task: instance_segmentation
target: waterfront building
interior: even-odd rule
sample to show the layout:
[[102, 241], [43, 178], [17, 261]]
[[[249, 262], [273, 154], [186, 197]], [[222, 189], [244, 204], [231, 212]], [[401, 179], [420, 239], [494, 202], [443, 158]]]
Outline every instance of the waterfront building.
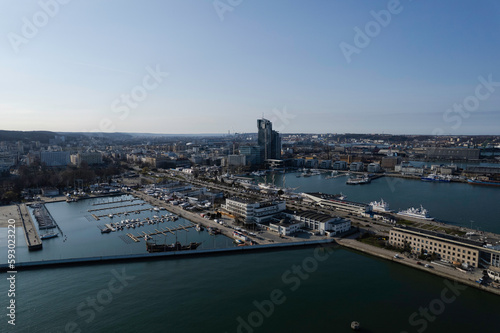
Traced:
[[231, 198], [227, 198], [225, 204], [221, 205], [221, 208], [233, 215], [241, 217], [245, 223], [261, 223], [270, 221], [275, 215], [285, 210], [286, 208], [286, 202], [282, 200], [277, 200], [255, 201], [238, 197]]
[[360, 172], [364, 171], [364, 164], [361, 162], [352, 162], [350, 165], [350, 171]]
[[338, 209], [344, 211], [351, 213], [354, 213], [359, 215], [363, 215], [371, 212], [371, 206], [363, 203], [359, 203], [350, 201], [342, 200], [335, 196], [330, 194], [318, 193], [303, 193], [302, 196], [305, 202], [312, 203], [322, 207], [326, 207]]
[[304, 226], [304, 222], [288, 218], [284, 218], [286, 219], [281, 219], [278, 221], [269, 223], [269, 230], [276, 232], [280, 235], [283, 236], [289, 236], [294, 234], [300, 231]]
[[389, 244], [395, 247], [404, 248], [410, 248], [412, 253], [419, 254], [423, 253], [430, 255], [434, 253], [441, 259], [459, 265], [465, 264], [476, 268], [481, 266], [486, 268], [492, 264], [498, 266], [500, 263], [496, 261], [500, 252], [492, 248], [485, 248], [482, 243], [475, 241], [458, 237], [426, 230], [410, 227], [397, 226], [390, 231]]
[[401, 157], [397, 156], [383, 156], [381, 160], [381, 165], [382, 169], [389, 170], [394, 170], [396, 165], [400, 164], [401, 162]]
[[313, 158], [307, 158], [306, 157], [304, 166], [307, 168], [311, 168], [315, 169], [318, 168], [319, 164], [317, 159]]
[[332, 166], [332, 161], [330, 160], [321, 160], [320, 165], [319, 163], [319, 168], [326, 169], [330, 169]]
[[335, 161], [333, 164], [333, 169], [336, 170], [347, 170], [347, 162], [345, 161]]
[[294, 220], [299, 221], [303, 223], [305, 228], [307, 228], [317, 232], [321, 235], [333, 236], [350, 230], [351, 226], [351, 221], [337, 216], [332, 216], [310, 210], [306, 211], [302, 211], [294, 212], [291, 216]]
[[301, 158], [295, 158], [294, 160], [293, 158], [292, 165], [294, 167], [300, 168], [304, 167], [305, 161], [305, 159]]
[[271, 121], [264, 119], [257, 119], [258, 135], [258, 145], [262, 150], [261, 152], [262, 160], [273, 159], [281, 159], [281, 139], [279, 133], [273, 130]]

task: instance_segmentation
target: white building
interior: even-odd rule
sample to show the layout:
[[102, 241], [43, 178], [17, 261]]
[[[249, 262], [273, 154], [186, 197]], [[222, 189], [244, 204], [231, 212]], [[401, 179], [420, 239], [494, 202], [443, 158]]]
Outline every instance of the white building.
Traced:
[[278, 200], [254, 202], [247, 199], [236, 197], [227, 199], [225, 204], [221, 205], [222, 208], [233, 215], [243, 217], [245, 223], [260, 223], [269, 221], [278, 213], [283, 212], [286, 208], [286, 202]]
[[283, 236], [289, 236], [298, 232], [304, 226], [304, 222], [295, 220], [287, 221], [283, 219], [278, 222], [270, 223], [269, 225], [269, 229]]
[[351, 221], [337, 216], [332, 216], [320, 213], [313, 211], [301, 211], [293, 213], [292, 217], [296, 220], [304, 223], [304, 227], [318, 232], [322, 235], [326, 235], [333, 236], [350, 230], [351, 226]]

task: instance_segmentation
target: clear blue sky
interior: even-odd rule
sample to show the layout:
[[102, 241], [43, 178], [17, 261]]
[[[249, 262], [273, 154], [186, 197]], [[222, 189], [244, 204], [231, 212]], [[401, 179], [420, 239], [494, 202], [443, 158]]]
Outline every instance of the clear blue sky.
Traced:
[[[59, 7], [53, 17], [43, 13], [38, 1], [3, 0], [0, 5], [0, 129], [20, 130], [148, 132], [155, 133], [201, 133], [256, 132], [256, 119], [263, 115], [272, 120], [281, 132], [335, 133], [500, 134], [500, 84], [479, 88], [481, 100], [475, 97], [480, 76], [500, 83], [500, 3], [494, 0], [474, 1], [401, 0], [387, 24], [373, 24], [374, 18], [369, 12], [387, 9], [391, 1], [307, 0], [220, 0], [219, 4], [237, 4], [219, 16], [212, 0], [175, 0], [127, 1], [73, 0]], [[369, 45], [355, 43], [355, 26], [364, 31], [367, 25], [372, 29]], [[149, 68], [169, 73], [158, 83], [147, 77], [148, 90], [142, 85]], [[340, 44], [358, 47], [347, 62]], [[453, 103], [461, 104], [466, 100], [471, 111], [452, 111]], [[120, 97], [135, 91], [137, 99], [127, 106]], [[38, 24], [38, 32], [29, 31], [23, 18], [30, 24]], [[49, 4], [57, 0], [40, 0]]]

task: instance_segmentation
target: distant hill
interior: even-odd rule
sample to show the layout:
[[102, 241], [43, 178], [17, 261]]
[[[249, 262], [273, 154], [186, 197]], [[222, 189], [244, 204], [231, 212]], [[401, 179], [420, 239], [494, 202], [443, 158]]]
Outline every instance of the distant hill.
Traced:
[[14, 131], [0, 130], [0, 141], [39, 141], [43, 143], [49, 143], [49, 139], [53, 139], [58, 133], [47, 131]]

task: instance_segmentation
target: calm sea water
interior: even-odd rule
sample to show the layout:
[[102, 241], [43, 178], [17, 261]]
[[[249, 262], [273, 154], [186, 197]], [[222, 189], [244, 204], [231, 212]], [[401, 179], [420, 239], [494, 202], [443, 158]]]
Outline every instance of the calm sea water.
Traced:
[[[378, 201], [382, 198], [389, 203], [391, 209], [397, 210], [423, 206], [438, 220], [451, 224], [468, 227], [485, 231], [500, 233], [500, 187], [476, 186], [463, 183], [438, 183], [390, 177], [384, 177], [374, 180], [370, 184], [362, 185], [346, 185], [346, 176], [326, 180], [327, 173], [317, 176], [296, 178], [299, 173], [287, 173], [286, 175], [280, 174], [273, 175], [276, 185], [297, 188], [296, 192], [318, 192], [335, 194], [342, 193], [346, 195], [348, 200], [367, 203]], [[272, 182], [272, 175], [266, 175], [266, 181]], [[264, 182], [264, 177], [259, 179]]]
[[[67, 325], [83, 332], [165, 332], [349, 332], [350, 321], [359, 320], [366, 332], [498, 332], [495, 315], [500, 309], [499, 297], [471, 288], [463, 289], [450, 304], [441, 302], [443, 289], [449, 298], [449, 287], [441, 278], [378, 259], [337, 248], [330, 254], [309, 249], [229, 256], [128, 263], [21, 271], [17, 274], [17, 320], [15, 330], [7, 326], [5, 316], [0, 325], [0, 332], [64, 332]], [[302, 178], [287, 173], [285, 186], [298, 187], [297, 191], [344, 192], [350, 200], [368, 202], [382, 198], [390, 203], [393, 210], [422, 204], [438, 219], [467, 226], [474, 220], [473, 226], [500, 233], [499, 209], [500, 189], [458, 184], [438, 184], [407, 180], [382, 178], [364, 186], [346, 186], [344, 177], [326, 180], [324, 175]], [[96, 225], [109, 222], [109, 217], [97, 222], [86, 217], [93, 200], [68, 204], [64, 202], [47, 206], [67, 237], [45, 241], [43, 251], [28, 253], [20, 229], [17, 234], [18, 241], [17, 252], [24, 259], [45, 260], [50, 258], [145, 252], [144, 243], [128, 244], [115, 233], [101, 235]], [[227, 238], [211, 236], [193, 231], [179, 233], [179, 241], [202, 240], [205, 248], [234, 246]], [[434, 306], [429, 319], [423, 319], [418, 311]], [[120, 284], [112, 280], [124, 273], [133, 279]], [[0, 239], [1, 251], [5, 254], [6, 234], [2, 232]], [[6, 280], [2, 278], [0, 284], [1, 292], [8, 290]], [[136, 216], [145, 217], [159, 214], [147, 211]], [[5, 309], [7, 297], [0, 297], [0, 307]], [[175, 223], [189, 223], [180, 219], [165, 225], [172, 228]], [[275, 180], [280, 186], [283, 182], [282, 175], [276, 175]], [[265, 315], [255, 311], [263, 303]], [[278, 301], [270, 311], [269, 299]], [[148, 231], [145, 226], [132, 232]], [[6, 262], [6, 256], [2, 256], [0, 262]], [[167, 242], [176, 240], [172, 237]]]
[[[64, 332], [66, 325], [73, 325], [84, 332], [350, 332], [349, 324], [354, 320], [361, 322], [364, 332], [417, 332], [425, 326], [425, 332], [498, 332], [496, 314], [500, 308], [498, 297], [470, 288], [459, 290], [459, 295], [448, 304], [440, 301], [443, 289], [449, 288], [443, 279], [389, 262], [364, 256], [342, 249], [335, 249], [332, 253], [322, 252], [316, 253], [322, 261], [315, 259], [315, 248], [268, 253], [161, 261], [36, 270], [18, 273], [17, 319], [16, 332]], [[109, 284], [115, 277], [113, 270], [130, 278], [124, 283], [111, 285], [120, 291], [110, 292]], [[419, 308], [425, 309], [434, 306], [430, 314], [433, 321], [425, 320], [418, 314]], [[255, 303], [264, 304], [264, 311], [269, 316], [259, 315]], [[271, 309], [269, 302], [272, 292], [279, 302]], [[293, 273], [294, 266], [305, 267], [300, 273]], [[454, 293], [445, 290], [445, 296], [452, 298]], [[242, 321], [251, 326], [240, 327]], [[416, 324], [409, 321], [412, 316]]]

